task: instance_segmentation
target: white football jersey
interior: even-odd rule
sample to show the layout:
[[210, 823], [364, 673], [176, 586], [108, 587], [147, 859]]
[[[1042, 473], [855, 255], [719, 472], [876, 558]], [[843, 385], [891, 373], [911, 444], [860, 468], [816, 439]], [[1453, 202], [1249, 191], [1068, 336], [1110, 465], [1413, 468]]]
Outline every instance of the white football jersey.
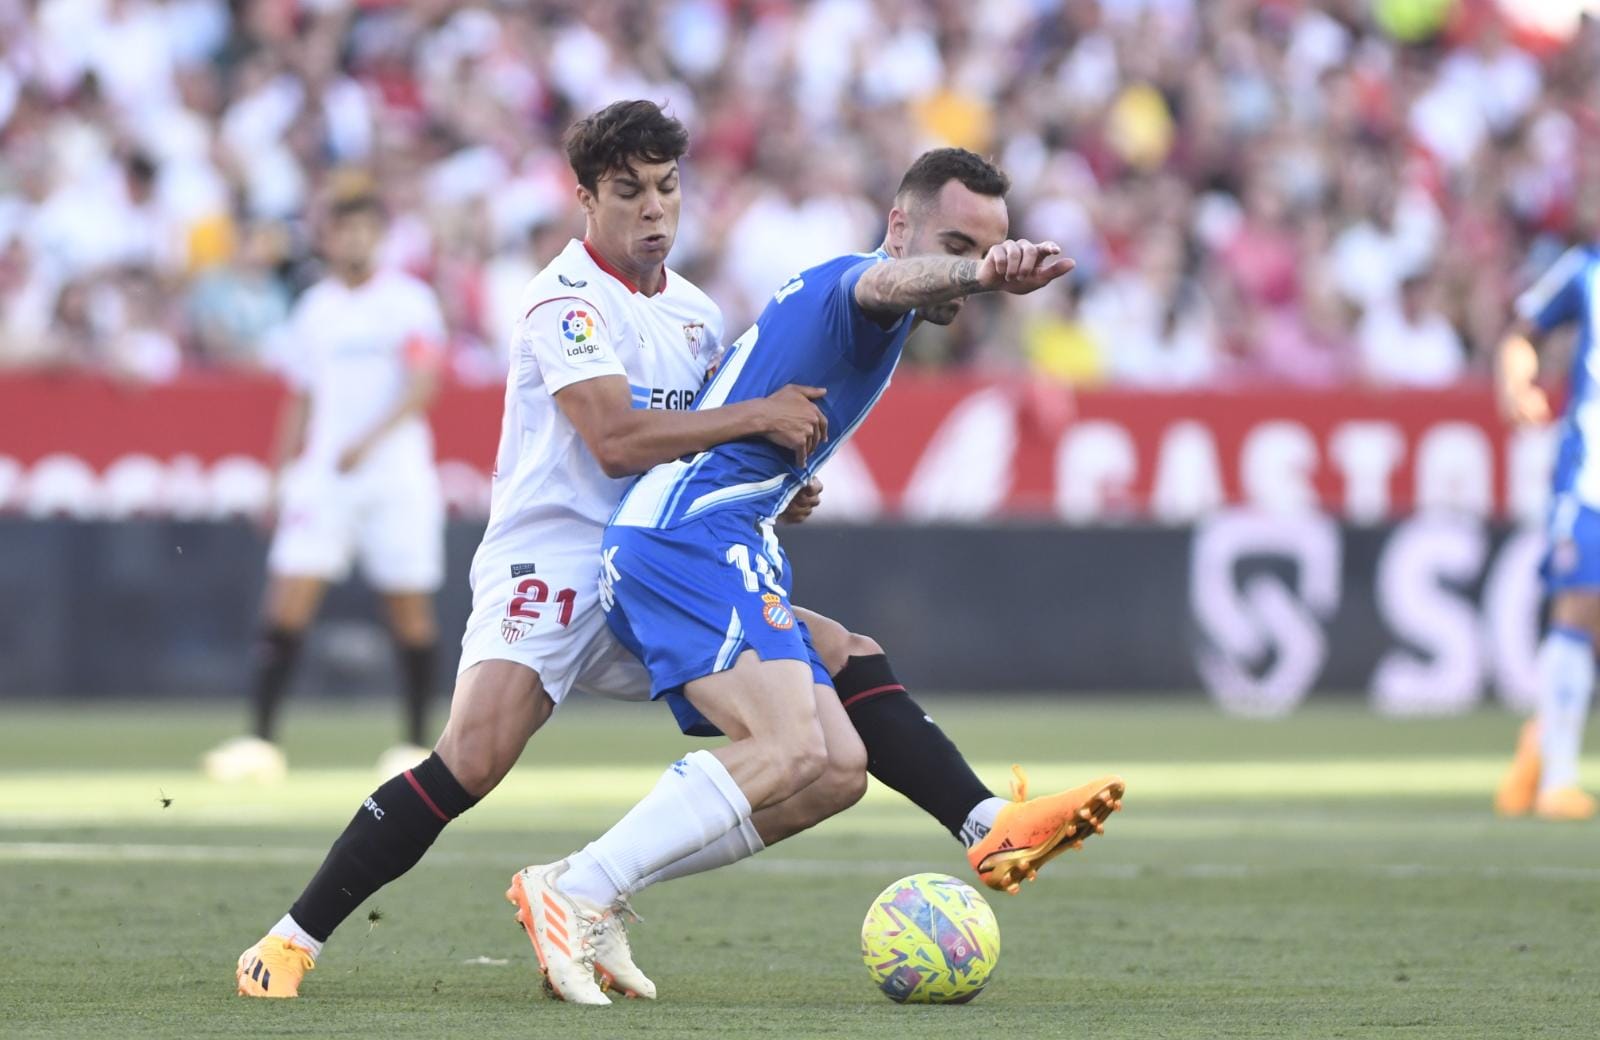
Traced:
[[597, 565], [600, 533], [633, 477], [609, 478], [553, 397], [567, 385], [602, 376], [623, 375], [630, 381], [634, 408], [687, 409], [723, 350], [722, 312], [701, 290], [668, 268], [664, 288], [654, 296], [645, 296], [575, 239], [523, 290], [522, 315], [513, 342], [488, 525], [473, 568], [497, 565], [503, 556], [575, 545], [593, 545]]
[[[282, 367], [290, 383], [310, 396], [310, 414], [301, 464], [317, 468], [334, 468], [341, 453], [371, 431], [399, 403], [414, 368], [437, 363], [447, 332], [434, 291], [417, 279], [398, 271], [379, 271], [354, 289], [331, 276], [317, 283], [302, 295], [290, 320]], [[434, 458], [432, 436], [425, 417], [414, 414], [392, 430], [365, 458], [360, 470], [393, 473], [431, 468]]]

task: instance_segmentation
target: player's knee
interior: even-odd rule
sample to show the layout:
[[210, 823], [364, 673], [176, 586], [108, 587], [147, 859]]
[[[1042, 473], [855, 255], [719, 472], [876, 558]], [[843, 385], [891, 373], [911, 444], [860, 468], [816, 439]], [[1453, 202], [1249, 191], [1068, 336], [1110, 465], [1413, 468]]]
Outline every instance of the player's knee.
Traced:
[[864, 796], [868, 785], [867, 758], [865, 750], [859, 742], [855, 742], [849, 749], [831, 749], [828, 765], [821, 782], [825, 784], [831, 812], [837, 813], [854, 805]]
[[818, 655], [830, 675], [836, 675], [846, 667], [852, 657], [884, 654], [883, 647], [870, 637], [850, 631], [831, 619], [819, 619], [809, 625]]
[[779, 748], [776, 757], [781, 772], [788, 781], [792, 791], [798, 791], [821, 779], [829, 767], [828, 750], [819, 727], [810, 727], [811, 732], [793, 733]]
[[860, 801], [865, 794], [868, 786], [868, 774], [863, 764], [863, 768], [840, 778], [835, 787], [836, 803], [836, 812], [850, 808]]
[[466, 750], [460, 742], [450, 741], [448, 730], [441, 738], [435, 749], [460, 786], [475, 798], [481, 799], [494, 789], [509, 771], [486, 756], [477, 756]]
[[847, 657], [881, 655], [886, 651], [871, 637], [857, 633], [852, 632], [847, 635]]
[[500, 660], [479, 661], [461, 674], [453, 694], [449, 717], [435, 749], [462, 787], [477, 799], [483, 797], [501, 781], [518, 760], [529, 739], [549, 717], [555, 705], [545, 693], [537, 674], [524, 666]]
[[501, 741], [496, 740], [493, 728], [470, 724], [452, 716], [437, 742], [435, 750], [462, 788], [475, 798], [482, 798], [495, 788], [514, 764], [516, 756], [508, 754]]

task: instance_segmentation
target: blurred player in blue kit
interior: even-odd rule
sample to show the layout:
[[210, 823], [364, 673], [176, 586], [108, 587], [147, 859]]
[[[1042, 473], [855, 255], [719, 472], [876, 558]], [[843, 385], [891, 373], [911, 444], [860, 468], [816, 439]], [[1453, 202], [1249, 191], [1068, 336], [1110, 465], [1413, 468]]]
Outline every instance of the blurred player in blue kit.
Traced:
[[1532, 814], [1547, 820], [1586, 820], [1596, 816], [1596, 799], [1578, 785], [1578, 763], [1595, 675], [1595, 649], [1600, 637], [1600, 458], [1593, 453], [1600, 442], [1600, 359], [1595, 349], [1600, 288], [1600, 247], [1587, 245], [1571, 248], [1515, 302], [1516, 318], [1500, 346], [1497, 368], [1497, 390], [1503, 414], [1514, 423], [1528, 425], [1547, 423], [1552, 415], [1547, 396], [1537, 384], [1539, 357], [1532, 338], [1575, 323], [1579, 334], [1571, 363], [1568, 400], [1560, 424], [1547, 527], [1548, 544], [1541, 570], [1550, 604], [1549, 623], [1537, 656], [1538, 697], [1535, 717], [1524, 725], [1513, 761], [1495, 797], [1496, 811], [1509, 816]]
[[[777, 291], [755, 324], [731, 345], [694, 407], [709, 410], [761, 398], [790, 383], [825, 389], [816, 403], [828, 420], [829, 437], [807, 457], [758, 439], [738, 439], [654, 467], [627, 490], [604, 534], [600, 598], [616, 636], [650, 669], [652, 697], [667, 699], [685, 733], [726, 733], [732, 742], [713, 751], [697, 751], [671, 765], [653, 791], [607, 833], [565, 861], [526, 868], [512, 882], [518, 903], [534, 909], [534, 941], [552, 988], [567, 1001], [605, 1003], [584, 955], [590, 927], [607, 928], [601, 909], [652, 882], [669, 865], [734, 842], [752, 815], [803, 797], [831, 760], [860, 758], [861, 742], [789, 596], [789, 567], [773, 528], [776, 521], [868, 414], [887, 387], [909, 333], [922, 321], [950, 324], [969, 294], [1001, 290], [1021, 294], [1044, 288], [1074, 267], [1055, 244], [1009, 240], [1005, 174], [971, 151], [949, 148], [927, 152], [905, 173], [889, 217], [886, 239], [876, 252], [841, 256], [800, 273]], [[1105, 777], [1084, 813], [1104, 817], [1123, 793], [1120, 780]]]

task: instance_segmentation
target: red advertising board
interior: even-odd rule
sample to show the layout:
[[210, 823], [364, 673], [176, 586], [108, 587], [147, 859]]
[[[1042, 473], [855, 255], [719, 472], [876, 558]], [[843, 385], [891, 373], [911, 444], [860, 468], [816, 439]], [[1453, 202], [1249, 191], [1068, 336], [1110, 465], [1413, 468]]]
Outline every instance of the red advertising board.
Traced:
[[[1228, 504], [1317, 509], [1366, 523], [1437, 507], [1496, 517], [1534, 517], [1544, 502], [1552, 439], [1548, 430], [1512, 430], [1497, 420], [1488, 386], [1473, 384], [1440, 391], [1234, 391], [1214, 393], [1071, 392], [1054, 384], [962, 374], [902, 373], [853, 441], [828, 464], [823, 517], [961, 521], [1022, 516], [1082, 523], [1148, 519], [1183, 523]], [[0, 378], [0, 510], [45, 515], [115, 516], [136, 514], [227, 515], [260, 509], [270, 486], [265, 466], [282, 389], [269, 377], [193, 376], [167, 386], [141, 387], [76, 375], [16, 375]], [[497, 387], [447, 387], [432, 411], [441, 471], [453, 509], [468, 516], [483, 513], [504, 393]]]

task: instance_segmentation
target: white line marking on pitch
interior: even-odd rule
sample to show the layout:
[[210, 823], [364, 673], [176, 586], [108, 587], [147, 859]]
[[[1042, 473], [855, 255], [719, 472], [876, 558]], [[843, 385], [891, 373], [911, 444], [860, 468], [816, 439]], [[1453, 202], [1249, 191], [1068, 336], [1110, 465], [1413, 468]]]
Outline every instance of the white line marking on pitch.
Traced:
[[[1124, 864], [1075, 863], [1071, 868], [1073, 875], [1110, 880], [1177, 878], [1188, 880], [1235, 880], [1327, 871], [1400, 881], [1453, 877], [1580, 882], [1600, 882], [1600, 868], [1547, 865], [1459, 867], [1418, 863], [1375, 863], [1344, 868], [1313, 866], [1260, 866], [1248, 864], [1189, 863], [1165, 868]], [[34, 841], [30, 842], [0, 842], [0, 861], [66, 862], [247, 863], [278, 865], [315, 864], [323, 859], [327, 850], [270, 846], [64, 842]], [[914, 860], [833, 860], [763, 856], [738, 864], [735, 869], [782, 876], [850, 875], [875, 877], [906, 870]], [[429, 854], [424, 863], [510, 863], [510, 857], [502, 853], [443, 850]]]

